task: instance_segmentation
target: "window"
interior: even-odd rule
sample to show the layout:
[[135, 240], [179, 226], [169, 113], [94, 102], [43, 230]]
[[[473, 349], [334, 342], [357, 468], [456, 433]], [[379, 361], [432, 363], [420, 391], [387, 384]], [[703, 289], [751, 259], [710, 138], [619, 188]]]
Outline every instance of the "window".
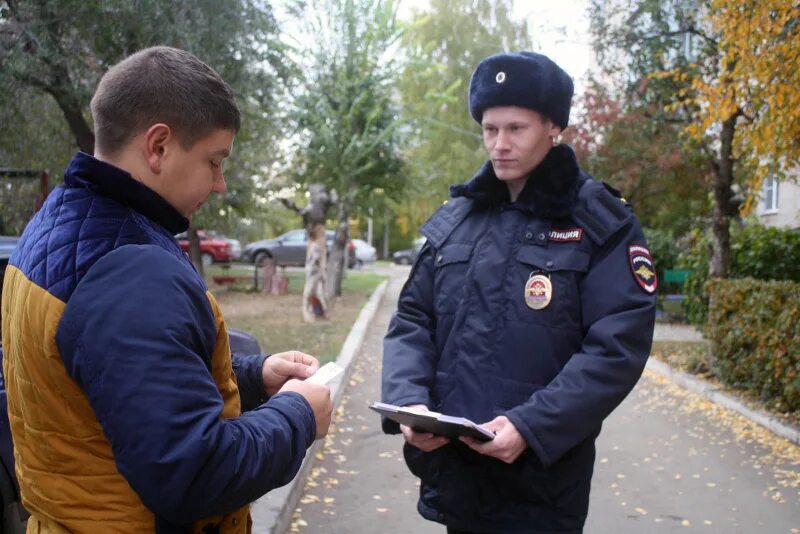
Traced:
[[772, 214], [778, 212], [779, 204], [779, 182], [773, 177], [768, 177], [763, 181], [761, 192], [761, 200], [759, 208], [759, 212], [762, 214]]
[[287, 233], [283, 239], [283, 242], [287, 244], [303, 244], [306, 240], [306, 230], [297, 230]]

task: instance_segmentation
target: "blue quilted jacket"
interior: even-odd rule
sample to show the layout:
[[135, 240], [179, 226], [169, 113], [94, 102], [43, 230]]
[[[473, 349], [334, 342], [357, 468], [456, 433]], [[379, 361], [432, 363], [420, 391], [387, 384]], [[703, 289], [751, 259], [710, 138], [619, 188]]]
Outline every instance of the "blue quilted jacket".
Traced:
[[248, 504], [271, 489], [291, 481], [316, 433], [313, 411], [301, 395], [283, 392], [267, 400], [260, 375], [265, 356], [231, 358], [226, 327], [215, 301], [172, 235], [185, 229], [189, 222], [158, 195], [121, 170], [80, 152], [66, 171], [64, 185], [56, 188], [27, 227], [11, 259], [3, 295], [3, 341], [10, 416], [23, 503], [32, 514], [31, 522], [42, 531], [121, 532], [247, 532]]

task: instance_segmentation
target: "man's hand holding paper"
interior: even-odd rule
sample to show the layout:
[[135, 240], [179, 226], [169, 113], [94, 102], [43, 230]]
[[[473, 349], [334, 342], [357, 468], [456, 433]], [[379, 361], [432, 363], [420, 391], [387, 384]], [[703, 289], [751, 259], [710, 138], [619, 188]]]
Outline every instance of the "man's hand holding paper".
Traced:
[[[406, 441], [411, 445], [425, 452], [432, 452], [450, 442], [449, 438], [428, 432], [417, 432], [405, 425], [400, 425], [401, 431]], [[407, 406], [406, 408], [429, 412], [428, 407], [421, 404]]]
[[506, 463], [511, 464], [523, 453], [528, 446], [528, 444], [510, 420], [505, 416], [499, 416], [491, 421], [480, 426], [495, 433], [495, 438], [487, 442], [482, 442], [467, 436], [460, 436], [460, 440], [478, 453], [496, 458]]

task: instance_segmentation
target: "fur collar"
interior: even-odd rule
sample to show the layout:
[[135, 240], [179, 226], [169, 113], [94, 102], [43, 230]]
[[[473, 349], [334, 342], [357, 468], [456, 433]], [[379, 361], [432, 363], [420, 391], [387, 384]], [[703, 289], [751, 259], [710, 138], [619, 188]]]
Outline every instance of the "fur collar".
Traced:
[[[579, 189], [585, 179], [582, 175], [573, 150], [567, 145], [561, 144], [552, 148], [541, 163], [532, 171], [514, 206], [520, 209], [548, 219], [556, 219], [568, 216], [576, 202]], [[491, 161], [487, 161], [470, 181], [463, 184], [452, 186], [450, 192], [452, 197], [468, 197], [481, 204], [492, 206], [510, 203], [510, 197], [506, 185], [495, 176]]]

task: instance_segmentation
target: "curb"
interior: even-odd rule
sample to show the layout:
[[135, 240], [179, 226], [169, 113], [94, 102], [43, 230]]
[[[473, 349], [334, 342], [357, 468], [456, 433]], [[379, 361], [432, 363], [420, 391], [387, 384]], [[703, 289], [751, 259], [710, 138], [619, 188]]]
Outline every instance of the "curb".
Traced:
[[649, 358], [646, 365], [647, 369], [665, 377], [677, 385], [700, 395], [714, 403], [735, 411], [767, 429], [777, 435], [786, 439], [795, 444], [800, 445], [800, 429], [789, 426], [779, 421], [766, 412], [749, 408], [736, 398], [722, 391], [716, 386], [683, 372], [672, 369], [669, 365], [653, 358]]
[[[251, 505], [251, 516], [253, 520], [252, 534], [283, 534], [290, 525], [293, 512], [304, 488], [304, 483], [314, 462], [316, 455], [324, 444], [324, 438], [316, 441], [307, 451], [297, 475], [287, 484], [268, 493]], [[352, 363], [363, 343], [367, 330], [377, 311], [389, 281], [385, 279], [374, 291], [360, 313], [349, 333], [336, 360], [346, 371], [330, 383], [334, 415], [352, 371]]]

